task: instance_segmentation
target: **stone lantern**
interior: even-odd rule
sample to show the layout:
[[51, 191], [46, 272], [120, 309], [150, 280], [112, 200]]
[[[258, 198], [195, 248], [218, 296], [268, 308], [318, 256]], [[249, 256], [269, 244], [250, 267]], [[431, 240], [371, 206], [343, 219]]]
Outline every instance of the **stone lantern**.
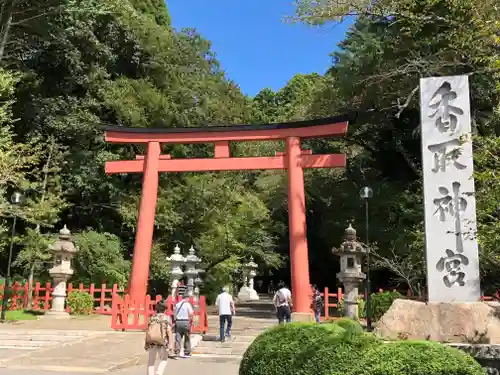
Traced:
[[251, 257], [249, 262], [243, 266], [243, 276], [244, 280], [243, 285], [240, 290], [238, 294], [238, 298], [242, 301], [252, 301], [259, 300], [258, 294], [254, 288], [254, 279], [256, 275], [256, 270], [259, 266], [253, 261], [253, 257]]
[[53, 267], [48, 271], [53, 280], [54, 286], [52, 293], [52, 305], [50, 310], [45, 315], [55, 318], [69, 318], [69, 314], [65, 311], [66, 288], [66, 284], [69, 278], [73, 275], [74, 271], [71, 266], [71, 261], [73, 257], [78, 250], [77, 248], [71, 239], [71, 233], [65, 225], [60, 232], [58, 240], [53, 245], [49, 246], [49, 250], [53, 253]]
[[339, 249], [334, 248], [331, 252], [340, 257], [340, 272], [336, 275], [339, 280], [344, 286], [344, 315], [352, 319], [358, 319], [358, 289], [362, 282], [366, 276], [362, 271], [362, 263], [366, 250], [357, 240], [356, 231], [349, 223], [349, 227], [345, 231], [345, 238]]
[[184, 256], [180, 252], [180, 247], [176, 244], [173, 255], [165, 259], [170, 262], [171, 266], [171, 274], [172, 278], [171, 289], [171, 296], [175, 296], [176, 291], [179, 281], [184, 274], [182, 267], [185, 261]]
[[204, 271], [199, 269], [198, 271], [198, 275], [195, 279], [194, 282], [195, 286], [194, 291], [194, 297], [197, 301], [199, 299], [200, 293], [200, 288], [203, 284], [203, 280], [199, 277], [200, 274], [204, 272]]
[[197, 266], [201, 263], [201, 259], [195, 254], [195, 250], [193, 246], [191, 246], [188, 255], [185, 259], [186, 268], [184, 272], [187, 278], [188, 292], [189, 296], [193, 296], [195, 287], [195, 280], [199, 273]]

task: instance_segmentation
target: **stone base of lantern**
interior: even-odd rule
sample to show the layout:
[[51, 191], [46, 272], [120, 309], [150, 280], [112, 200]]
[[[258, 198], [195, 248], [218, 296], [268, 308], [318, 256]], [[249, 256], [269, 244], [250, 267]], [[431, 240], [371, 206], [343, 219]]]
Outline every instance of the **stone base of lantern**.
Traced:
[[246, 286], [243, 286], [240, 290], [238, 294], [238, 299], [241, 301], [255, 301], [259, 300], [259, 298], [258, 294], [255, 290], [250, 288]]
[[40, 316], [41, 319], [50, 319], [57, 320], [61, 319], [62, 320], [67, 319], [71, 319], [71, 318], [70, 314], [64, 311], [49, 311], [44, 314], [45, 315]]
[[307, 313], [293, 312], [291, 317], [293, 322], [308, 322], [306, 323], [312, 322], [314, 321], [314, 317], [312, 313]]

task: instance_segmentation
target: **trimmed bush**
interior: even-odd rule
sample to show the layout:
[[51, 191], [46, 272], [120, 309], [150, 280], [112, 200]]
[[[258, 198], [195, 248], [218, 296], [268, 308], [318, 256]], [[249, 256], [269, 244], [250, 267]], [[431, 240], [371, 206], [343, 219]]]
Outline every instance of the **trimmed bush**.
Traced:
[[[320, 338], [310, 345], [303, 347], [303, 350], [296, 355], [295, 364], [295, 375], [344, 375], [351, 370], [354, 365], [362, 359], [366, 351], [375, 346], [380, 345], [380, 341], [374, 336], [363, 332], [356, 334], [353, 332], [345, 332], [347, 333], [335, 336], [325, 336]], [[353, 326], [348, 327], [353, 329]]]
[[341, 327], [351, 334], [360, 335], [364, 332], [363, 328], [359, 322], [348, 318], [342, 318], [335, 321], [335, 324]]
[[347, 333], [343, 328], [335, 324], [292, 323], [273, 327], [257, 337], [245, 352], [242, 359], [239, 370], [239, 375], [293, 375], [297, 373], [296, 360], [298, 353], [311, 346], [316, 342], [326, 337], [333, 337]]
[[353, 363], [353, 367], [349, 371], [344, 374], [348, 375], [463, 375], [484, 375], [486, 373], [476, 361], [469, 355], [456, 349], [452, 348], [436, 342], [424, 341], [398, 341], [400, 342], [387, 343], [375, 346], [365, 351], [362, 360]]
[[392, 292], [386, 291], [388, 292], [376, 293], [371, 294], [371, 309], [372, 313], [371, 318], [375, 321], [379, 320], [388, 310], [392, 304], [396, 299], [402, 299], [405, 297], [398, 292]]
[[92, 296], [88, 293], [80, 291], [74, 291], [69, 293], [67, 299], [67, 304], [70, 308], [71, 313], [77, 315], [90, 315], [93, 313], [94, 303]]

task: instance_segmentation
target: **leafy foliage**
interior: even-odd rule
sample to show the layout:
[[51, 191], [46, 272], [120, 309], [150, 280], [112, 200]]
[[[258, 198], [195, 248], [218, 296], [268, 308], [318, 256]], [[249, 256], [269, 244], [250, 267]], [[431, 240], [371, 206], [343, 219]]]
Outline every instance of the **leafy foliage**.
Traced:
[[326, 324], [290, 323], [292, 324], [281, 325], [270, 329], [257, 337], [245, 352], [240, 365], [239, 371], [239, 375], [254, 375], [263, 374], [276, 375], [280, 374], [287, 375], [295, 374], [297, 369], [296, 364], [296, 358], [302, 349], [311, 345], [322, 337], [332, 337], [346, 333], [344, 329], [334, 324]]
[[308, 346], [304, 347], [297, 355], [295, 363], [296, 369], [295, 374], [307, 375], [318, 374], [342, 375], [347, 373], [353, 366], [357, 362], [363, 357], [365, 352], [371, 348], [380, 344], [379, 340], [371, 335], [353, 331], [349, 331], [345, 334], [336, 336], [322, 336]]
[[358, 335], [363, 333], [363, 329], [359, 322], [348, 318], [342, 318], [335, 321], [335, 324], [341, 327], [351, 334]]
[[385, 292], [371, 294], [371, 300], [372, 320], [378, 320], [388, 311], [392, 304], [396, 299], [401, 299], [405, 297], [398, 292], [383, 291]]
[[70, 308], [72, 314], [79, 315], [90, 315], [93, 313], [94, 303], [92, 296], [88, 293], [80, 291], [73, 291], [68, 294], [67, 299], [67, 304]]
[[[361, 186], [370, 185], [376, 193], [370, 204], [370, 240], [375, 267], [374, 284], [381, 288], [408, 287], [413, 294], [421, 294], [425, 287], [424, 241], [418, 91], [420, 77], [467, 74], [471, 82], [471, 104], [474, 132], [477, 212], [483, 285], [493, 289], [500, 286], [498, 276], [500, 233], [498, 171], [500, 124], [500, 100], [499, 11], [495, 0], [316, 1], [298, 0], [295, 20], [315, 24], [355, 20], [340, 47], [332, 55], [332, 65], [326, 74], [297, 74], [277, 93], [267, 88], [251, 99], [242, 94], [237, 85], [226, 77], [208, 41], [193, 29], [174, 30], [166, 4], [159, 0], [60, 0], [54, 1], [6, 0], [0, 20], [0, 263], [5, 266], [13, 217], [17, 219], [14, 272], [25, 277], [44, 277], [47, 243], [53, 240], [51, 233], [66, 224], [75, 235], [81, 250], [75, 261], [75, 282], [127, 283], [134, 239], [141, 182], [139, 174], [105, 176], [103, 165], [108, 160], [131, 159], [145, 151], [142, 146], [117, 146], [104, 143], [102, 125], [169, 128], [242, 123], [263, 123], [305, 119], [357, 112], [345, 140], [304, 140], [303, 147], [317, 153], [346, 153], [349, 162], [345, 170], [306, 170], [308, 236], [312, 283], [332, 286], [336, 282], [332, 266], [339, 263], [329, 250], [339, 242], [349, 221], [359, 228], [365, 217], [358, 193]], [[151, 285], [163, 294], [169, 282], [167, 257], [177, 242], [184, 251], [194, 244], [206, 270], [204, 293], [212, 296], [223, 284], [238, 285], [242, 266], [252, 256], [259, 265], [259, 274], [288, 279], [287, 176], [278, 171], [195, 174], [163, 174], [160, 179], [151, 268]], [[233, 156], [273, 155], [283, 149], [282, 141], [231, 144]], [[168, 145], [162, 150], [176, 158], [214, 156], [210, 145]], [[8, 199], [15, 189], [25, 194], [24, 205], [12, 206]]]
[[87, 230], [74, 237], [74, 240], [79, 250], [74, 259], [75, 276], [73, 281], [88, 284], [91, 282], [110, 285], [115, 283], [123, 287], [126, 285], [130, 271], [130, 262], [124, 259], [122, 245], [120, 239], [116, 236], [109, 233], [101, 233], [91, 230]]
[[481, 375], [485, 374], [485, 370], [469, 355], [458, 350], [436, 342], [422, 341], [402, 341], [384, 344], [373, 347], [366, 351], [363, 357], [355, 363], [347, 374], [352, 375], [356, 374], [363, 375], [391, 375], [402, 374], [415, 375], [419, 374], [440, 375]]

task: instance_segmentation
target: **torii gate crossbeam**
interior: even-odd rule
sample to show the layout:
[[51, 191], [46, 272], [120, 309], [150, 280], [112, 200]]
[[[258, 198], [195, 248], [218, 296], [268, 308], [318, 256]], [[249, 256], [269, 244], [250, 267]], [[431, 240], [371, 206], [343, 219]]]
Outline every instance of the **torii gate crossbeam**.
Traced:
[[[253, 170], [288, 170], [288, 201], [290, 252], [292, 291], [296, 316], [304, 314], [310, 316], [310, 286], [308, 253], [306, 231], [306, 213], [303, 168], [343, 168], [346, 164], [345, 154], [313, 155], [310, 150], [301, 150], [301, 139], [345, 135], [347, 128], [347, 118], [341, 117], [315, 120], [277, 124], [255, 125], [238, 125], [219, 127], [160, 129], [105, 127], [105, 140], [112, 143], [147, 144], [147, 155], [137, 155], [136, 160], [116, 161], [108, 161], [105, 168], [107, 174], [126, 173], [143, 173], [143, 182], [134, 250], [134, 255], [129, 290], [131, 298], [137, 300], [144, 299], [146, 295], [154, 227], [154, 220], [158, 190], [159, 172], [195, 172]], [[270, 140], [284, 140], [286, 144], [285, 152], [277, 152], [274, 157], [230, 157], [229, 141], [268, 141]], [[214, 158], [173, 159], [170, 155], [161, 154], [161, 145], [174, 143], [214, 143]]]

